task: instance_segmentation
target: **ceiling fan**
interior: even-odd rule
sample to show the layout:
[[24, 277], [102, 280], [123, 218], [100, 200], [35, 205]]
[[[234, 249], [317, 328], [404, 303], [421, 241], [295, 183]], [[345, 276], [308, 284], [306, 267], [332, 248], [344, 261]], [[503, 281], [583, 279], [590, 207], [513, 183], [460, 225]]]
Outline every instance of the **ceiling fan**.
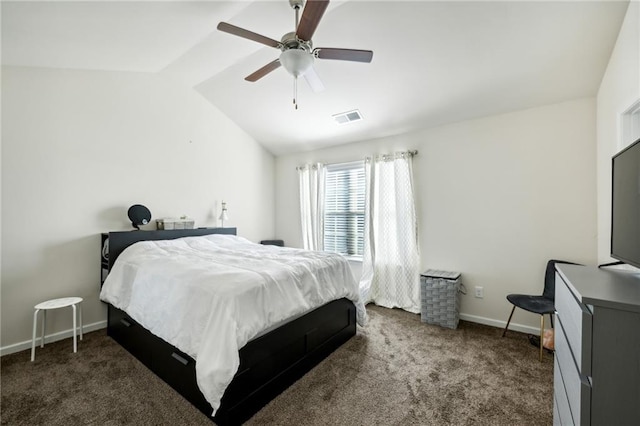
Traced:
[[[372, 61], [373, 52], [369, 50], [362, 50], [338, 48], [313, 48], [312, 37], [329, 3], [329, 0], [307, 0], [305, 6], [305, 0], [288, 0], [295, 13], [295, 31], [287, 33], [278, 41], [242, 28], [221, 21], [217, 26], [218, 30], [264, 44], [282, 50], [279, 57], [246, 77], [246, 81], [255, 82], [282, 65], [294, 78], [294, 95], [293, 102], [297, 110], [297, 80], [298, 76], [304, 76], [313, 91], [317, 92], [325, 89], [313, 66], [315, 58], [362, 62], [368, 63]], [[299, 12], [304, 4], [304, 10], [299, 20]]]

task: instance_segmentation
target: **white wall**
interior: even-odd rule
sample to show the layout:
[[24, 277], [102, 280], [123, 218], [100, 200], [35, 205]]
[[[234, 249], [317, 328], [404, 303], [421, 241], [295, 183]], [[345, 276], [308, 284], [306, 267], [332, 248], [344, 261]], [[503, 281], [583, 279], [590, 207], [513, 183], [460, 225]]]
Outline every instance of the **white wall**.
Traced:
[[598, 231], [598, 255], [599, 263], [613, 261], [610, 257], [611, 215], [611, 157], [631, 142], [622, 140], [620, 118], [622, 113], [640, 99], [640, 2], [632, 1], [629, 5], [624, 21], [597, 95], [597, 169]]
[[[99, 232], [129, 229], [125, 209], [134, 202], [149, 206], [155, 218], [187, 214], [196, 219], [197, 226], [215, 225], [221, 199], [228, 200], [232, 226], [249, 239], [284, 238], [288, 245], [300, 246], [296, 166], [309, 161], [338, 162], [359, 159], [372, 153], [408, 149], [421, 150], [415, 160], [422, 266], [462, 271], [469, 291], [477, 284], [485, 287], [485, 299], [463, 298], [462, 315], [498, 324], [508, 316], [509, 306], [503, 297], [510, 292], [539, 293], [545, 260], [552, 257], [595, 263], [609, 260], [610, 157], [625, 145], [620, 139], [619, 114], [640, 98], [640, 3], [631, 2], [596, 100], [586, 99], [455, 124], [410, 134], [278, 158], [275, 171], [273, 157], [196, 93], [149, 74], [92, 72], [2, 67], [2, 185], [1, 346], [5, 348], [30, 339], [33, 304], [49, 298], [75, 294], [85, 298], [85, 324], [104, 321], [104, 307], [97, 301]], [[67, 312], [51, 315], [48, 333], [69, 329]], [[519, 313], [513, 320], [536, 328], [537, 317]]]
[[[194, 217], [197, 226], [214, 226], [222, 199], [228, 202], [230, 220], [225, 226], [237, 226], [239, 234], [254, 241], [274, 237], [274, 157], [194, 91], [178, 86], [152, 74], [78, 71], [7, 67], [2, 70], [2, 231], [1, 345], [5, 350], [31, 338], [33, 306], [42, 300], [71, 295], [84, 297], [84, 324], [97, 323], [106, 320], [105, 307], [98, 301], [100, 232], [132, 229], [126, 215], [129, 205], [140, 203], [150, 208], [154, 218], [183, 215]], [[71, 329], [70, 312], [59, 310], [49, 314], [47, 333]]]
[[[313, 161], [329, 163], [356, 160], [371, 154], [416, 148], [420, 152], [414, 159], [414, 167], [421, 251], [421, 267], [461, 271], [469, 294], [462, 299], [461, 314], [465, 318], [500, 326], [506, 322], [511, 306], [504, 297], [509, 293], [541, 294], [544, 271], [547, 259], [556, 258], [594, 264], [596, 257], [595, 99], [589, 98], [424, 130], [420, 132], [300, 154], [278, 157], [276, 161], [276, 234], [292, 246], [301, 246], [296, 166]], [[539, 316], [519, 312], [513, 317], [516, 323], [539, 328]], [[474, 286], [484, 286], [484, 300], [472, 296]]]

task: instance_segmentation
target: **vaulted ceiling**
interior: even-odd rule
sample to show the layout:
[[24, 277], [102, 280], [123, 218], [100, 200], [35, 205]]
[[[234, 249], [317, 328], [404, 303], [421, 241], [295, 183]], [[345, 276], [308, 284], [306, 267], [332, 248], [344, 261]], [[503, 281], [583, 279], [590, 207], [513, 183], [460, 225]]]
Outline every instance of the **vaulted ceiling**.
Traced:
[[[607, 65], [629, 1], [332, 1], [312, 38], [315, 46], [374, 50], [371, 64], [330, 60], [316, 60], [314, 66], [326, 89], [314, 94], [302, 78], [298, 85], [298, 110], [292, 108], [293, 78], [281, 67], [253, 84], [243, 78], [279, 56], [279, 50], [216, 30], [217, 23], [224, 21], [277, 40], [295, 28], [294, 13], [287, 0], [266, 1], [154, 2], [2, 2], [2, 64], [88, 70], [123, 71], [158, 73], [197, 91], [275, 155], [404, 133], [421, 128], [595, 95]], [[365, 119], [345, 125], [336, 124], [331, 115], [357, 109]]]

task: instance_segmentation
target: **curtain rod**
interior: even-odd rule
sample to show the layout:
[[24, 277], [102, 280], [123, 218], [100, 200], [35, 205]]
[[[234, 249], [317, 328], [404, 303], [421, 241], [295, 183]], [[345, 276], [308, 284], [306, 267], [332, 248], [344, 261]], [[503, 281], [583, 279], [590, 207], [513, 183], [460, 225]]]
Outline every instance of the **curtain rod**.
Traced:
[[418, 155], [418, 150], [409, 150], [405, 151], [399, 151], [389, 154], [377, 154], [374, 156], [387, 156], [398, 155], [402, 155], [406, 154], [412, 156]]
[[311, 164], [306, 164], [301, 166], [297, 166], [296, 169], [298, 171], [310, 168], [311, 169], [317, 169], [318, 167], [318, 165], [325, 165], [322, 163], [313, 163]]
[[379, 160], [388, 161], [397, 158], [405, 158], [409, 157], [412, 158], [419, 153], [417, 150], [410, 150], [406, 151], [398, 151], [391, 154], [378, 154], [371, 157], [366, 157], [365, 160], [367, 162], [374, 160], [372, 159]]
[[[318, 165], [318, 164], [322, 164], [325, 165], [323, 163], [311, 163], [313, 164], [308, 164], [300, 166], [297, 166], [296, 169], [298, 171], [306, 169], [306, 168], [317, 169]], [[412, 157], [418, 155], [418, 150], [407, 150], [409, 151], [399, 152], [395, 154], [402, 154], [406, 153]], [[360, 160], [356, 160], [354, 161], [346, 162], [344, 163], [348, 163], [352, 162], [355, 163], [358, 161], [362, 161]], [[381, 156], [385, 156], [390, 154], [384, 154]], [[366, 159], [371, 157], [365, 157], [365, 161]], [[339, 164], [341, 163], [337, 163], [335, 164]]]

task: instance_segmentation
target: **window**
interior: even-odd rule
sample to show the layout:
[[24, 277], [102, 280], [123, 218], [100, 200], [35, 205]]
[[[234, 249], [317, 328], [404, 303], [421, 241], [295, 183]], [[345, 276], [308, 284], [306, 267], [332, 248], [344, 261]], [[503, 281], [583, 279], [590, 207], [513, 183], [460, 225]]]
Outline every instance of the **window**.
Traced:
[[640, 137], [640, 100], [638, 100], [628, 109], [623, 113], [621, 118], [622, 130], [622, 138], [621, 143], [618, 147], [618, 151], [629, 145]]
[[324, 244], [324, 251], [336, 252], [346, 256], [361, 257], [363, 253], [364, 221], [365, 191], [365, 176], [364, 161], [329, 165], [326, 167], [325, 187]]

